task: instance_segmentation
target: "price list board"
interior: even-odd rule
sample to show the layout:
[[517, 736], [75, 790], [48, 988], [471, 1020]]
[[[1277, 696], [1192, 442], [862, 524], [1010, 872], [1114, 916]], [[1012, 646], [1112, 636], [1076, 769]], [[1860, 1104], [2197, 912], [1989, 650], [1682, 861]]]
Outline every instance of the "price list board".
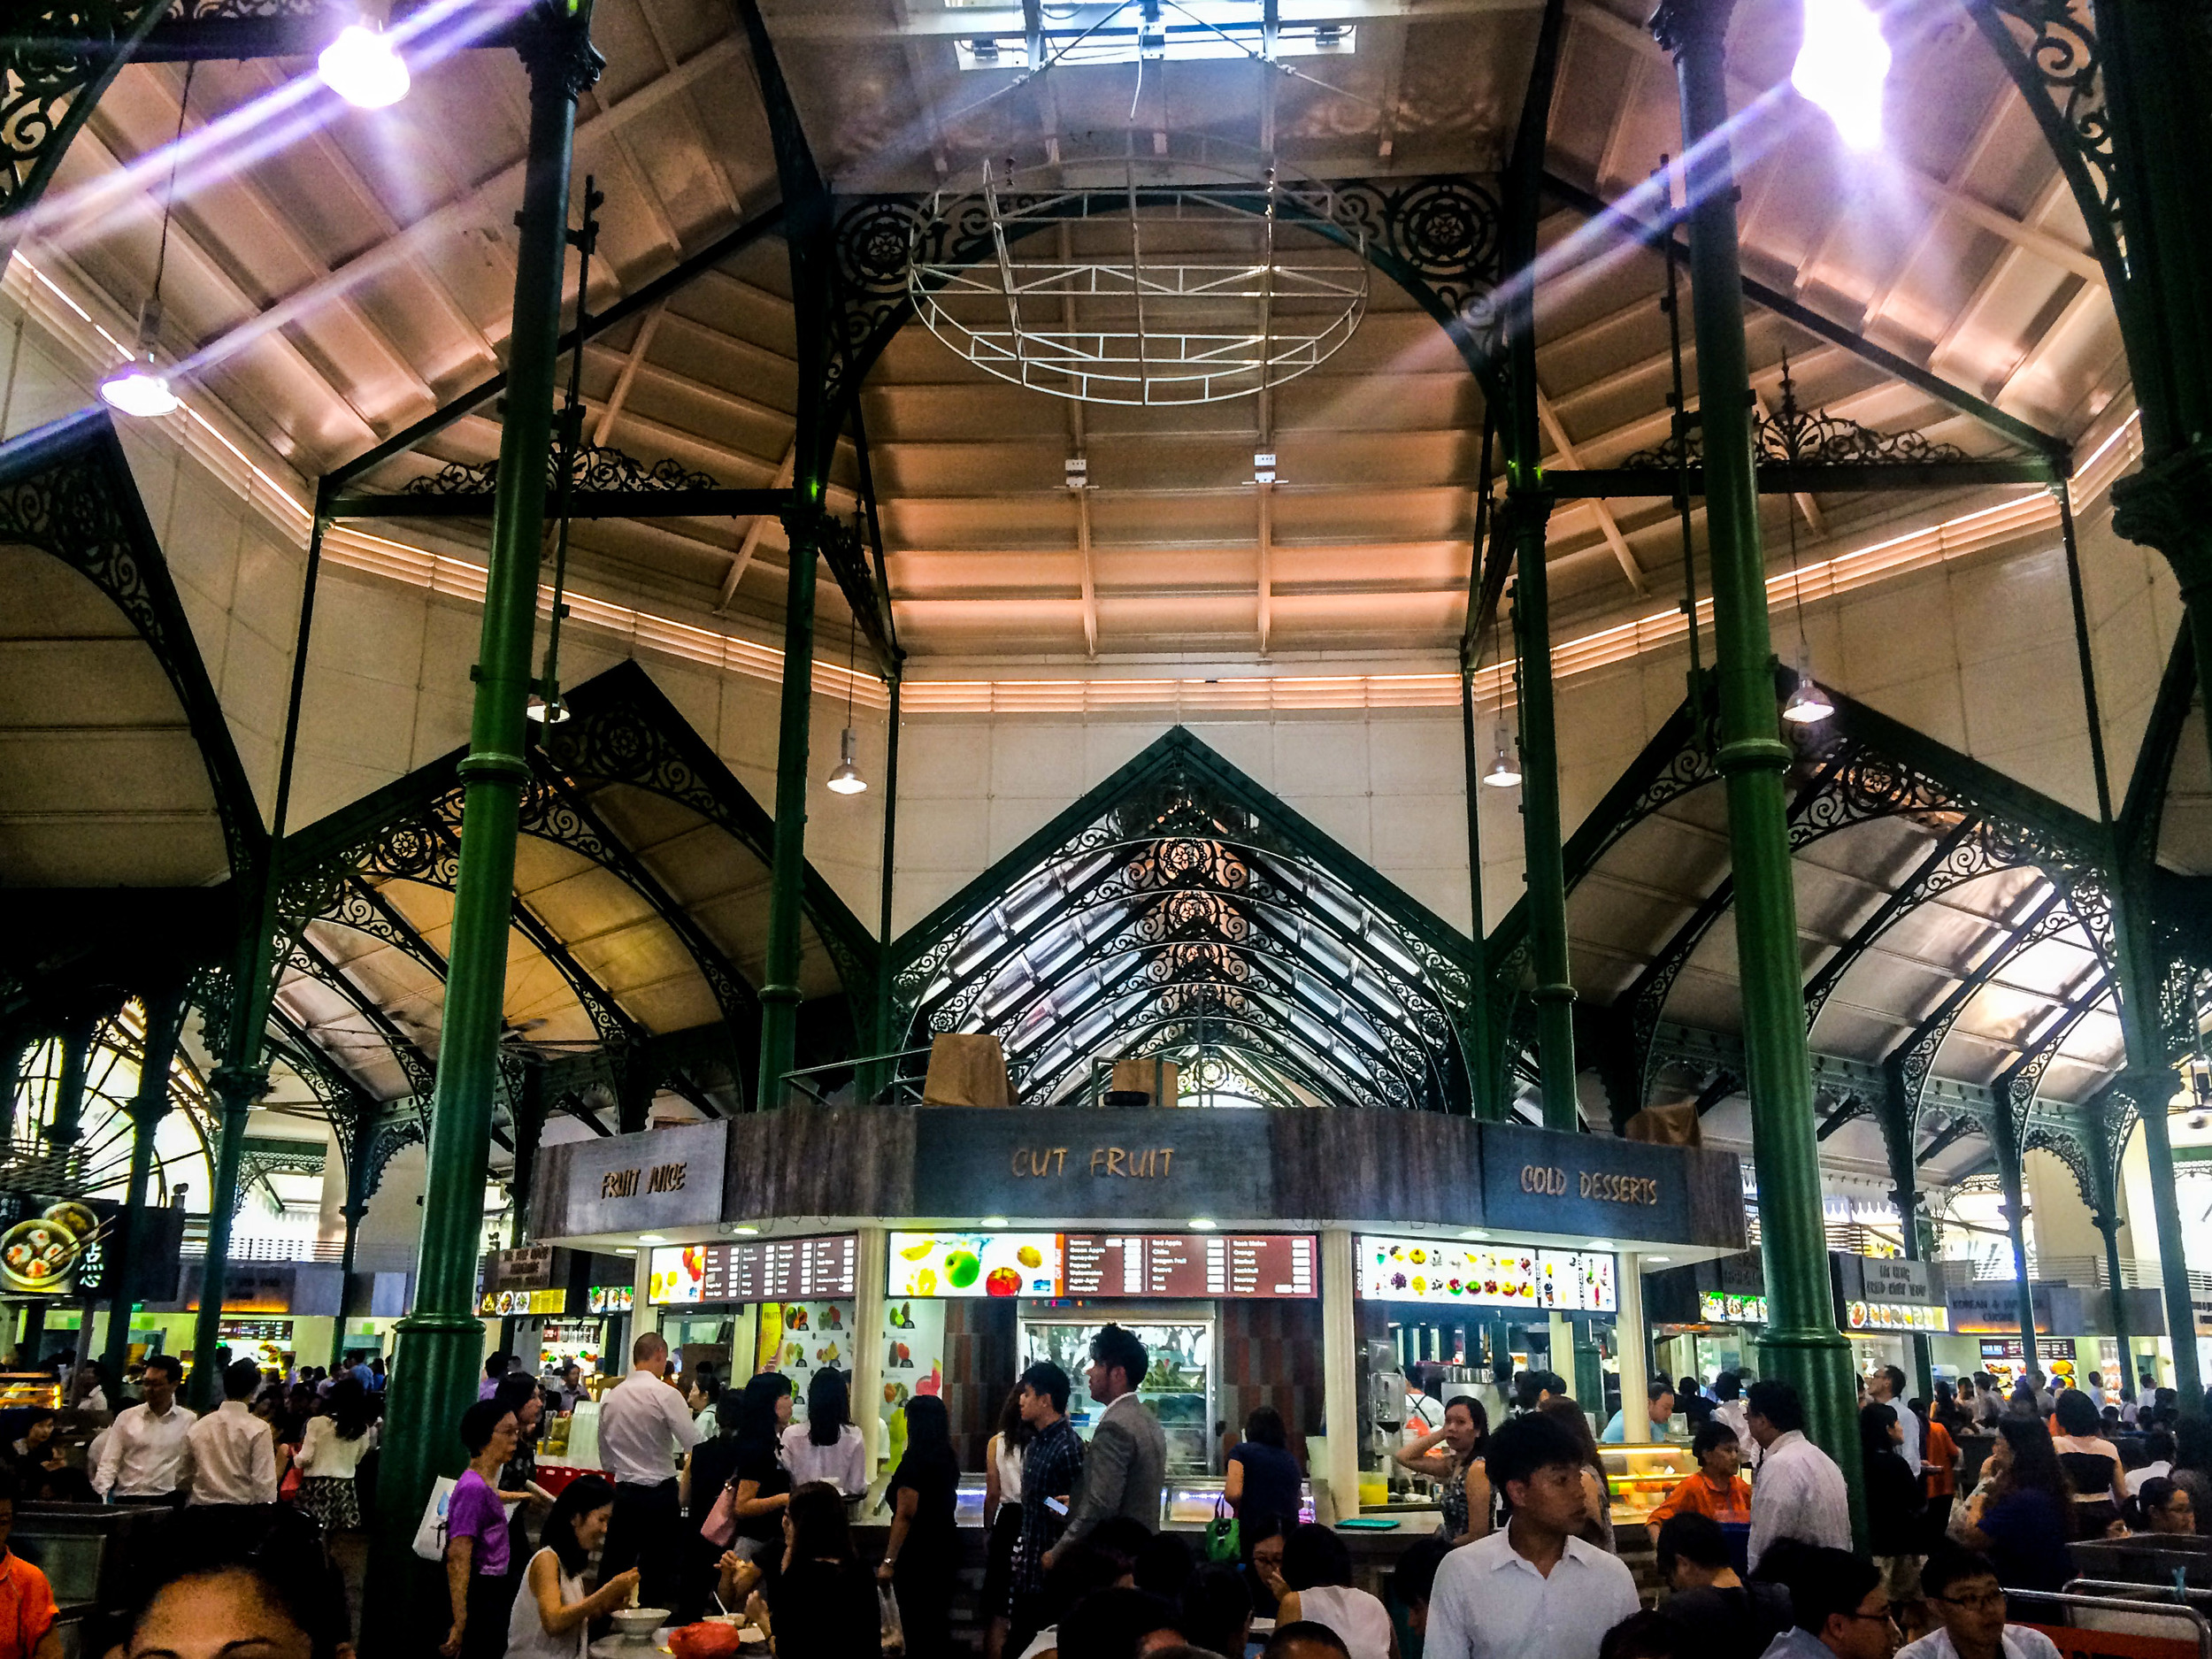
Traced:
[[704, 1260], [699, 1300], [710, 1302], [761, 1302], [850, 1297], [856, 1293], [856, 1238], [853, 1234], [767, 1239], [702, 1247]]
[[1065, 1294], [1071, 1297], [1240, 1298], [1253, 1299], [1310, 1298], [1318, 1294], [1317, 1240], [1310, 1234], [1188, 1233], [1071, 1233], [1064, 1236]]

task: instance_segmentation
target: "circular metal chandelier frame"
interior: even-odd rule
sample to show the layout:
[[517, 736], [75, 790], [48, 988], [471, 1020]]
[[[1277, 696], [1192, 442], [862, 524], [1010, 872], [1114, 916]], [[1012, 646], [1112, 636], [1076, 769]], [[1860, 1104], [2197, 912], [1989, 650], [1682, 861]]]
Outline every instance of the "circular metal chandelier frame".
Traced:
[[[1287, 182], [1270, 165], [1262, 182], [1231, 174], [1194, 183], [1189, 161], [1158, 166], [1128, 157], [1111, 163], [1017, 169], [986, 163], [975, 191], [939, 191], [911, 230], [907, 287], [918, 319], [960, 357], [1002, 380], [1048, 394], [1094, 403], [1162, 407], [1210, 403], [1265, 392], [1318, 366], [1347, 342], [1364, 314], [1370, 286], [1366, 233], [1325, 184]], [[1171, 227], [1185, 243], [1191, 227], [1222, 248], [1174, 252], [1163, 246]], [[1115, 244], [1097, 257], [1075, 255], [1076, 229]], [[1040, 241], [1047, 249], [1041, 258], [1022, 251]]]

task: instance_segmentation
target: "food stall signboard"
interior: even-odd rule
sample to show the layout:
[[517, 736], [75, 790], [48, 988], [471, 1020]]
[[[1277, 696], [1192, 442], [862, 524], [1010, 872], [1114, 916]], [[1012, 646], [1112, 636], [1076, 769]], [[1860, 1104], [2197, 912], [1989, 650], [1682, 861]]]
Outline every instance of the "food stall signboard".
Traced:
[[653, 1304], [752, 1302], [849, 1297], [856, 1292], [857, 1235], [847, 1233], [810, 1237], [761, 1239], [657, 1248], [652, 1254], [649, 1293]]
[[1356, 1240], [1362, 1299], [1566, 1311], [1617, 1311], [1617, 1258], [1609, 1253], [1566, 1251], [1415, 1238], [1361, 1235]]
[[1770, 1321], [1765, 1299], [1763, 1295], [1745, 1295], [1709, 1291], [1700, 1294], [1700, 1314], [1704, 1323], [1763, 1326]]
[[588, 1310], [594, 1316], [632, 1311], [634, 1300], [634, 1286], [631, 1285], [616, 1286], [591, 1286], [588, 1291]]
[[1611, 1136], [1569, 1135], [1519, 1125], [1485, 1122], [1480, 1126], [1484, 1224], [1497, 1228], [1545, 1233], [1679, 1240], [1693, 1239], [1688, 1187], [1680, 1161], [1653, 1156], [1663, 1149]]
[[580, 1234], [620, 1234], [712, 1225], [721, 1219], [728, 1125], [723, 1122], [666, 1127], [642, 1133], [565, 1143], [562, 1148], [567, 1160], [566, 1231]]
[[565, 1288], [516, 1291], [487, 1291], [481, 1294], [479, 1303], [479, 1317], [527, 1317], [565, 1314], [567, 1310]]

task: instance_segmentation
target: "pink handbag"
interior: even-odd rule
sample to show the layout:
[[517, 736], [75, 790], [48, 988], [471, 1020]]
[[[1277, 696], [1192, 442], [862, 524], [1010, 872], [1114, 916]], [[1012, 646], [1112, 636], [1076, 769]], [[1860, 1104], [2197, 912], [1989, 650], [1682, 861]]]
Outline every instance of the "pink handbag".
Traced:
[[735, 1535], [736, 1483], [732, 1482], [726, 1485], [718, 1494], [701, 1528], [701, 1537], [714, 1548], [726, 1549]]

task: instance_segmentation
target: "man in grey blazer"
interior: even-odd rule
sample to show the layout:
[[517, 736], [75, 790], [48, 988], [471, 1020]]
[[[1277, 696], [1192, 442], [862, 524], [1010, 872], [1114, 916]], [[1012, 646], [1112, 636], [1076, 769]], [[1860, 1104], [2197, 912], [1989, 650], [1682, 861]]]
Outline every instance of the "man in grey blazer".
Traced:
[[1064, 1532], [1043, 1559], [1048, 1570], [1110, 1516], [1128, 1516], [1156, 1532], [1160, 1524], [1167, 1451], [1165, 1434], [1156, 1416], [1143, 1406], [1135, 1393], [1146, 1373], [1149, 1359], [1143, 1343], [1130, 1331], [1109, 1323], [1092, 1340], [1087, 1380], [1090, 1395], [1104, 1406], [1093, 1432]]

